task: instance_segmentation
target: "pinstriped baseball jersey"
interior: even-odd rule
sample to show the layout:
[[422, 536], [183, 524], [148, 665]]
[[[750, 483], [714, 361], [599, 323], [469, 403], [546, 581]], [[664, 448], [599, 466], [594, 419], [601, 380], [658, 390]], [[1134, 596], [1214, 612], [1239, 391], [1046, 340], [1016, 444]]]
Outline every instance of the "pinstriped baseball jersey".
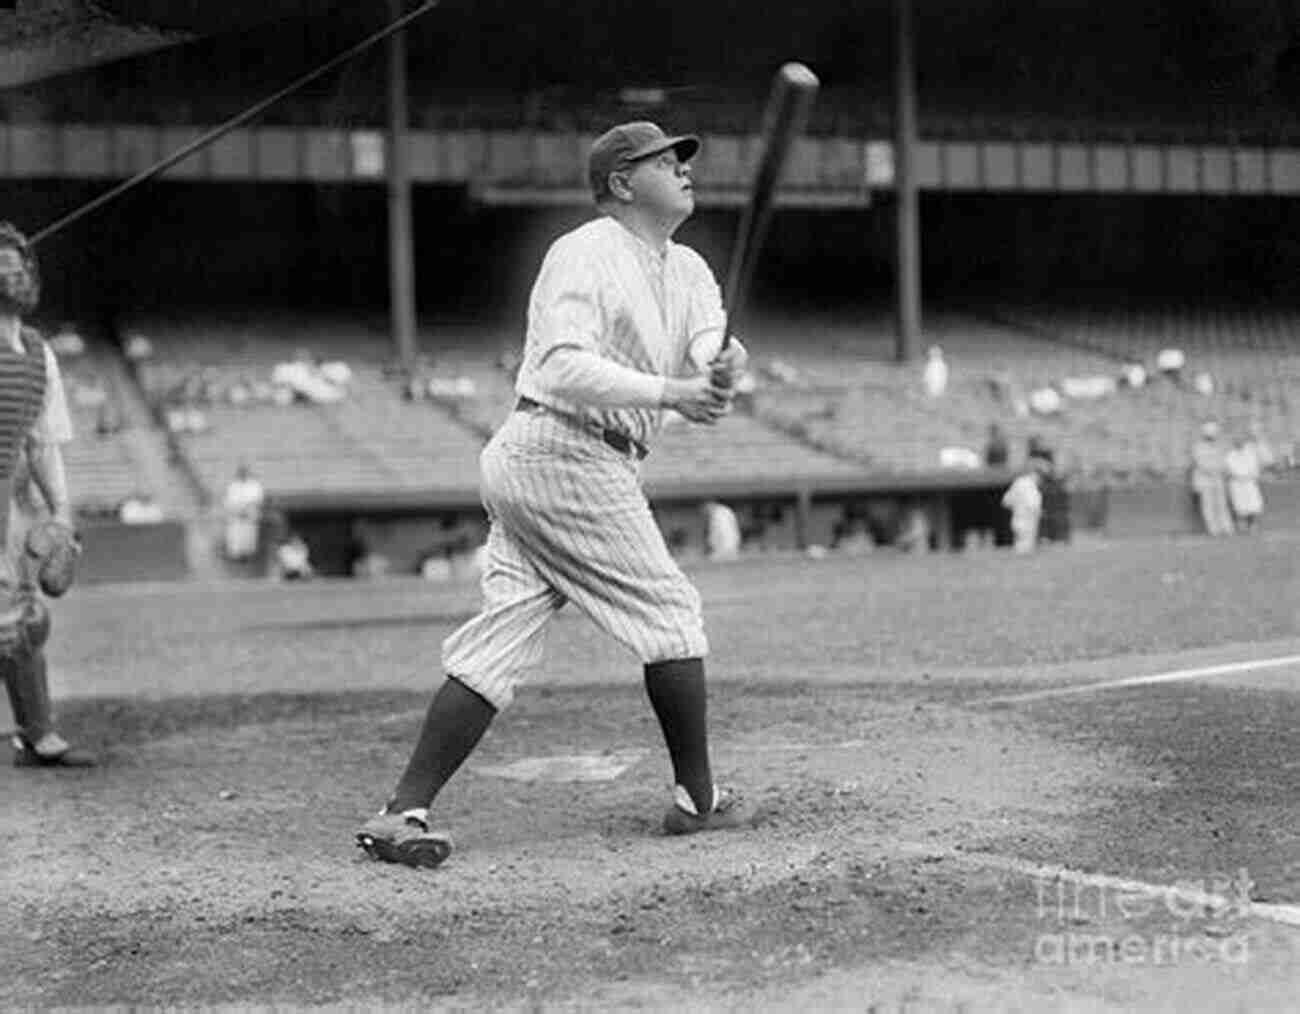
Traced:
[[726, 326], [720, 291], [710, 268], [699, 254], [684, 245], [669, 241], [664, 252], [656, 251], [613, 218], [602, 217], [577, 228], [556, 241], [548, 252], [530, 298], [524, 356], [517, 382], [518, 393], [647, 443], [662, 424], [662, 411], [648, 408], [603, 410], [565, 403], [541, 389], [535, 377], [549, 351], [566, 346], [587, 349], [640, 372], [664, 376], [680, 376], [688, 373], [688, 350], [692, 340], [709, 331], [720, 331]]
[[603, 410], [562, 402], [544, 389], [536, 376], [549, 351], [565, 345], [590, 350], [632, 369], [663, 376], [688, 373], [688, 349], [695, 338], [726, 326], [717, 284], [703, 259], [687, 248], [671, 242], [662, 258], [615, 220], [604, 217], [558, 239], [549, 252], [531, 296], [525, 354], [516, 390], [541, 405], [512, 413], [482, 452], [482, 498], [491, 522], [481, 612], [443, 642], [443, 668], [501, 710], [510, 703], [522, 674], [541, 659], [548, 620], [568, 601], [645, 663], [705, 656], [708, 651], [699, 595], [671, 556], [641, 488], [637, 459], [606, 444], [598, 430], [606, 427], [643, 442], [660, 427], [661, 412], [649, 409]]

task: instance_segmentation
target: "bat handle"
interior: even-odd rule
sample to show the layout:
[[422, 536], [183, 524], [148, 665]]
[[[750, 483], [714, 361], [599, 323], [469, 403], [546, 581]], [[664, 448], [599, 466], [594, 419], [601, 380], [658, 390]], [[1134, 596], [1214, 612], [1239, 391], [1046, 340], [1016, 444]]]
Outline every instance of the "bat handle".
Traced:
[[719, 353], [710, 365], [710, 375], [713, 386], [720, 389], [728, 389], [734, 384], [731, 369], [721, 362], [721, 356], [729, 347], [731, 340], [731, 331], [726, 329], [719, 349]]

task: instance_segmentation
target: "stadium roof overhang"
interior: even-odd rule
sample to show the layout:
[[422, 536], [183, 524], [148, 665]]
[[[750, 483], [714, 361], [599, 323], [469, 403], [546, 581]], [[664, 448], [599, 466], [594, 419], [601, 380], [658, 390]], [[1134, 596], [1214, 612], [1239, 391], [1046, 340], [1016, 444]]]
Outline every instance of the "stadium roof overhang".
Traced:
[[245, 29], [280, 19], [328, 13], [335, 4], [319, 0], [79, 0], [0, 0], [0, 88], [14, 87], [160, 49], [187, 43], [206, 35]]
[[177, 30], [164, 30], [147, 25], [129, 23], [112, 16], [85, 0], [50, 0], [35, 2], [19, 0], [13, 7], [0, 7], [0, 87], [12, 87], [189, 41], [193, 33]]

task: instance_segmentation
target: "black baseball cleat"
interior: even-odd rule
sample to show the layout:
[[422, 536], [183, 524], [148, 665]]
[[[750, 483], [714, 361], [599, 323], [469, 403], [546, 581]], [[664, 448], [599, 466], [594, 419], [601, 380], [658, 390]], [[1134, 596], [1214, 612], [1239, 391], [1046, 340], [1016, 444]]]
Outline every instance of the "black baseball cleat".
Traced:
[[412, 811], [401, 813], [382, 812], [364, 823], [355, 836], [357, 844], [373, 859], [418, 868], [434, 868], [442, 864], [452, 852], [452, 841], [448, 832], [430, 831], [426, 822]]
[[88, 751], [67, 745], [55, 753], [43, 754], [34, 749], [23, 737], [13, 737], [13, 763], [15, 767], [28, 768], [91, 768], [97, 766], [98, 762], [96, 757]]
[[675, 788], [675, 804], [665, 814], [663, 825], [665, 833], [671, 835], [684, 835], [712, 831], [741, 829], [754, 826], [758, 817], [758, 807], [730, 788], [714, 789], [714, 805], [711, 811], [703, 815], [697, 814], [689, 796], [681, 786]]

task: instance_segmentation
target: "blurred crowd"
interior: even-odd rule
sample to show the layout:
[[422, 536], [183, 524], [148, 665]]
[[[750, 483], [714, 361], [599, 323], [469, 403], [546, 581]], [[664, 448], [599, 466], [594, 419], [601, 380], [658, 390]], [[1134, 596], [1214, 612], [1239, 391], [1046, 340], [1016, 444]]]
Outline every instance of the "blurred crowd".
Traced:
[[297, 349], [290, 359], [273, 364], [267, 369], [238, 369], [228, 366], [218, 368], [199, 364], [179, 367], [169, 363], [165, 368], [153, 368], [153, 345], [145, 335], [131, 334], [125, 340], [125, 355], [135, 368], [143, 386], [154, 397], [168, 432], [175, 434], [195, 434], [207, 432], [212, 426], [207, 409], [218, 405], [238, 408], [248, 406], [338, 403], [349, 398], [354, 375], [352, 367], [344, 360], [325, 360], [305, 348]]

